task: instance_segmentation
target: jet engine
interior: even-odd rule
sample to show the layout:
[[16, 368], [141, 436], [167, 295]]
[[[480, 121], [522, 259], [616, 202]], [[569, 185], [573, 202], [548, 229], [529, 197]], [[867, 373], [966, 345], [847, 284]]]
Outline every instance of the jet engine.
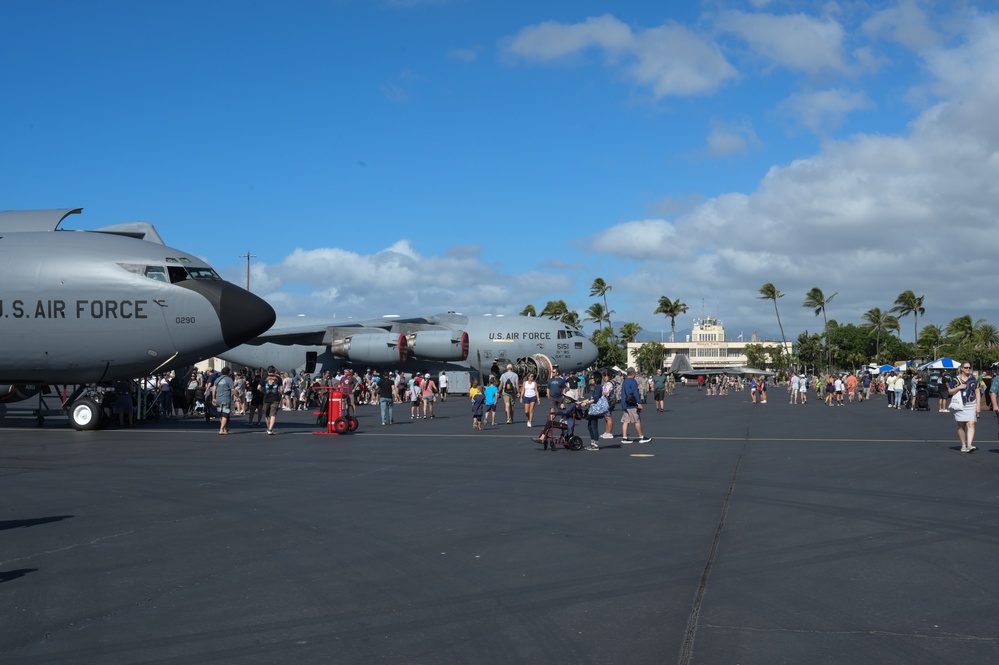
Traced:
[[491, 372], [498, 382], [499, 377], [506, 369], [506, 364], [512, 364], [514, 371], [522, 381], [530, 374], [534, 374], [539, 385], [545, 386], [555, 373], [555, 364], [549, 356], [542, 354], [536, 354], [513, 361], [500, 358], [493, 364]]
[[464, 331], [436, 330], [427, 330], [409, 334], [407, 338], [411, 354], [419, 359], [441, 361], [463, 361], [467, 360], [469, 348], [468, 334]]
[[380, 332], [359, 333], [332, 342], [330, 346], [331, 351], [334, 356], [356, 362], [375, 364], [392, 364], [405, 362], [408, 352], [406, 335]]
[[15, 385], [5, 384], [0, 386], [0, 403], [7, 402], [15, 402], [25, 400], [38, 394], [42, 387], [38, 385]]

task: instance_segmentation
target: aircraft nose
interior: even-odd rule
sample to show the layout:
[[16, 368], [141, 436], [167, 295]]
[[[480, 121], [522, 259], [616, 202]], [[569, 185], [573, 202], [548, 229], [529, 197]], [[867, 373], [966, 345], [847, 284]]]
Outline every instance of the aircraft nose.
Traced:
[[268, 303], [252, 293], [226, 281], [222, 289], [216, 309], [218, 313], [224, 341], [230, 348], [238, 346], [267, 331], [276, 321], [276, 313]]

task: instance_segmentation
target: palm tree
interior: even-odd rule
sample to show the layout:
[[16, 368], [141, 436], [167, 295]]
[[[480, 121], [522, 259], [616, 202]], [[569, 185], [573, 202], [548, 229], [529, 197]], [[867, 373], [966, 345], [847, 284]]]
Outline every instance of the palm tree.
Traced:
[[528, 304], [519, 314], [521, 316], [537, 317], [537, 312], [533, 304]]
[[551, 319], [560, 319], [569, 311], [565, 300], [560, 300], [556, 301], [548, 301], [547, 303], [538, 316], [546, 316]]
[[918, 345], [927, 351], [932, 350], [932, 358], [938, 358], [938, 350], [946, 341], [943, 330], [937, 325], [931, 324], [924, 327], [920, 333], [918, 340]]
[[975, 347], [984, 351], [979, 357], [979, 367], [981, 367], [981, 362], [983, 358], [985, 349], [994, 348], [999, 345], [999, 329], [994, 325], [981, 321], [975, 326], [974, 339]]
[[802, 306], [814, 309], [817, 317], [820, 313], [823, 315], [826, 340], [827, 354], [827, 370], [831, 368], [831, 354], [829, 350], [828, 325], [828, 321], [826, 315], [826, 307], [838, 292], [826, 297], [818, 287], [813, 287], [807, 294]]
[[968, 360], [970, 362], [975, 331], [975, 327], [985, 323], [983, 320], [973, 323], [970, 315], [965, 315], [951, 320], [946, 327], [946, 334], [954, 338], [959, 348], [962, 341], [968, 344]]
[[675, 341], [675, 318], [687, 312], [689, 307], [678, 300], [672, 301], [665, 296], [660, 296], [659, 303], [657, 308], [653, 313], [663, 315], [671, 319], [671, 342]]
[[787, 344], [777, 306], [777, 299], [784, 296], [772, 283], [765, 283], [759, 290], [760, 295], [757, 299], [769, 299], [773, 300], [774, 305], [779, 327], [781, 332], [783, 346], [786, 351]]
[[564, 313], [561, 317], [561, 322], [576, 328], [580, 328], [580, 321], [578, 312], [574, 310], [569, 310]]
[[641, 325], [631, 322], [621, 324], [619, 331], [620, 336], [624, 344], [634, 342], [637, 335], [642, 329]]
[[889, 329], [889, 319], [895, 318], [881, 311], [880, 308], [872, 308], [862, 315], [864, 322], [860, 327], [876, 331], [877, 335], [876, 340], [876, 349], [875, 358], [878, 359], [880, 355], [880, 335], [882, 331]]
[[606, 311], [603, 305], [599, 303], [594, 303], [586, 310], [585, 314], [588, 315], [582, 320], [587, 321], [593, 321], [598, 322], [600, 328], [602, 328], [603, 323], [606, 322], [610, 323], [610, 316], [615, 312], [611, 311]]
[[911, 313], [914, 315], [914, 342], [918, 339], [918, 318], [926, 313], [923, 305], [925, 296], [916, 296], [912, 290], [907, 290], [899, 294], [895, 302], [895, 306], [890, 311], [899, 313], [901, 317], [906, 316]]
[[601, 277], [596, 278], [591, 286], [590, 295], [592, 297], [602, 297], [604, 302], [604, 309], [609, 311], [609, 308], [605, 294], [613, 288], [605, 282]]

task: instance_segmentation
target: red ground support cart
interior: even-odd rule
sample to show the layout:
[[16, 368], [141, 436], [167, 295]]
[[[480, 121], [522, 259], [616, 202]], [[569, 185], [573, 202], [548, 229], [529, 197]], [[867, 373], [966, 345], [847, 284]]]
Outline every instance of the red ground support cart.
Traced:
[[327, 397], [321, 410], [314, 412], [317, 417], [317, 425], [326, 427], [326, 431], [318, 431], [313, 434], [344, 434], [356, 430], [358, 426], [358, 420], [353, 415], [348, 393], [345, 388], [338, 386], [314, 386], [315, 390], [327, 392]]

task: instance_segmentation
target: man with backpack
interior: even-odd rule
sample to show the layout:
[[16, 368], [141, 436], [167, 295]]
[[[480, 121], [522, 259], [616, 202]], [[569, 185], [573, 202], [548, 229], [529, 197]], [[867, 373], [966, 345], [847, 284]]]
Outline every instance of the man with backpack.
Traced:
[[507, 424], [513, 424], [514, 405], [519, 391], [519, 379], [517, 375], [513, 370], [513, 365], [508, 363], [507, 370], [500, 377], [500, 392], [502, 394], [507, 416]]

